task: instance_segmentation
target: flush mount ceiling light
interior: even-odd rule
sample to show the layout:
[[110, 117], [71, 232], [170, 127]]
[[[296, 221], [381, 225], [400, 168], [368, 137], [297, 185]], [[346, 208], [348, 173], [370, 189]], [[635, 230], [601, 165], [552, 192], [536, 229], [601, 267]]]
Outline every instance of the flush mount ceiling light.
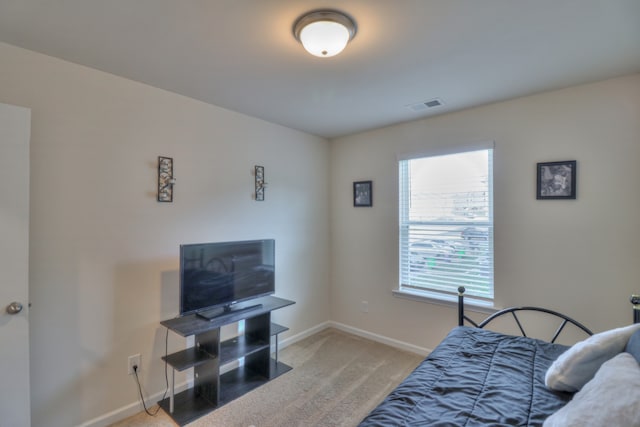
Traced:
[[347, 44], [356, 35], [356, 24], [350, 17], [338, 11], [332, 10], [319, 10], [310, 12], [300, 17], [295, 23], [293, 28], [293, 32], [296, 39], [301, 42], [305, 49], [314, 56], [323, 57], [329, 57], [337, 55], [345, 48]]

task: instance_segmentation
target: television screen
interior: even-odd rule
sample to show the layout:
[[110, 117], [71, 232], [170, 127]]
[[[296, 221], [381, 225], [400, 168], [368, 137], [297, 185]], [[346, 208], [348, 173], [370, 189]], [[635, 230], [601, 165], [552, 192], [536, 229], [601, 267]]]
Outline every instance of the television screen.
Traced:
[[180, 245], [180, 314], [187, 314], [220, 307], [228, 308], [235, 303], [257, 297], [275, 293], [275, 242], [272, 238], [263, 240], [231, 242], [188, 244]]

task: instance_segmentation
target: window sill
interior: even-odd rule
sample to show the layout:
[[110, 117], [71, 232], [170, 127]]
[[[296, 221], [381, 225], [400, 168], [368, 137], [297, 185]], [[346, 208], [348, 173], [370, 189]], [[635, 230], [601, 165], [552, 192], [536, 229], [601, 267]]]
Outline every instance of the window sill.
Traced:
[[[454, 296], [423, 292], [413, 292], [405, 290], [395, 289], [392, 292], [395, 297], [417, 301], [438, 305], [457, 308], [458, 304], [458, 298]], [[465, 311], [475, 312], [485, 314], [492, 314], [500, 310], [500, 308], [495, 307], [492, 302], [483, 301], [469, 297], [464, 297], [464, 303]]]

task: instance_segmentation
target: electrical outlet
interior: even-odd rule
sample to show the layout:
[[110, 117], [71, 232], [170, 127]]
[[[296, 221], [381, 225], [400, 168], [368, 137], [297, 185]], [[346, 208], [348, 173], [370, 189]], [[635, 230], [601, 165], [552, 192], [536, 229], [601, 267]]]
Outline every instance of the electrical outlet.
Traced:
[[361, 311], [365, 313], [368, 313], [369, 309], [368, 301], [362, 301], [361, 304]]
[[134, 371], [133, 366], [137, 366], [138, 373], [141, 369], [141, 356], [140, 354], [136, 354], [128, 357], [128, 361], [127, 368], [128, 375], [133, 375]]

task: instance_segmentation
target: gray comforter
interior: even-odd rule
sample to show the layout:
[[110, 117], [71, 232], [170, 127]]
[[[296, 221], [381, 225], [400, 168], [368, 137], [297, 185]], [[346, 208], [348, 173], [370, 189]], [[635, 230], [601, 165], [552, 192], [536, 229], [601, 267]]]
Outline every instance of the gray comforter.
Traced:
[[453, 329], [438, 347], [393, 391], [361, 423], [359, 427], [386, 426], [540, 426], [548, 416], [566, 404], [573, 394], [555, 392], [547, 389], [544, 383], [545, 372], [550, 365], [567, 347], [525, 337], [509, 336], [481, 329], [462, 326]]

